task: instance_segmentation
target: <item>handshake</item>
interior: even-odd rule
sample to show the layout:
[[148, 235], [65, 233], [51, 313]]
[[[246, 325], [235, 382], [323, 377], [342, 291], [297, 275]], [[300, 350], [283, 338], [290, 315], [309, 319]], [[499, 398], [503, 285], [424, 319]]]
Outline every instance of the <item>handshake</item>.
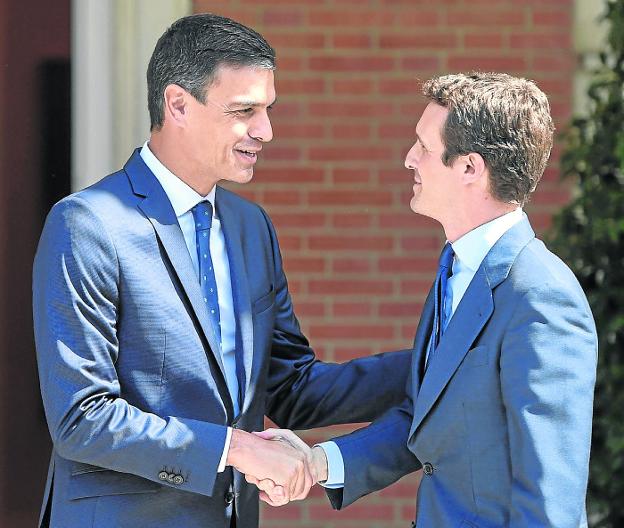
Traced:
[[256, 485], [260, 491], [260, 499], [272, 506], [282, 506], [293, 500], [302, 500], [306, 498], [312, 486], [317, 482], [327, 480], [327, 460], [324, 452], [320, 447], [311, 448], [291, 431], [283, 429], [268, 429], [262, 432], [252, 433], [234, 429], [232, 435], [226, 463], [245, 475], [247, 482]]

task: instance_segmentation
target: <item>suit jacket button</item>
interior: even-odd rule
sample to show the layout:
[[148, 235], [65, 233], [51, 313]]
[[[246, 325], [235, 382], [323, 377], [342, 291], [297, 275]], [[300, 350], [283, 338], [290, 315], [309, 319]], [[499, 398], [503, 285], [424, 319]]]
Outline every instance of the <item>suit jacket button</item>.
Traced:
[[232, 504], [232, 503], [234, 500], [235, 495], [233, 492], [229, 491], [225, 494], [225, 504], [228, 505]]
[[434, 470], [434, 468], [432, 464], [428, 462], [427, 462], [423, 464], [423, 470], [424, 474], [429, 476], [433, 474]]
[[173, 484], [176, 485], [180, 485], [184, 482], [184, 478], [180, 475], [175, 475], [173, 480]]
[[168, 479], [168, 473], [164, 471], [160, 471], [162, 472], [159, 472], [158, 477], [161, 481], [167, 481]]

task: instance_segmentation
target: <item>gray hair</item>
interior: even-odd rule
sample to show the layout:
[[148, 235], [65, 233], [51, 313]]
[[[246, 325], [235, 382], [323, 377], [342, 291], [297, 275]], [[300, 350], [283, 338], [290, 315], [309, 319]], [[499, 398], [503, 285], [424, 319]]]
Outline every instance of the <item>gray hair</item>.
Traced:
[[205, 91], [215, 79], [218, 67], [222, 65], [237, 67], [256, 67], [268, 69], [275, 69], [275, 51], [259, 33], [229, 18], [211, 14], [197, 14], [182, 18], [173, 23], [158, 40], [148, 66], [147, 72], [148, 106], [152, 130], [161, 128], [164, 123], [164, 91], [169, 84], [176, 84], [188, 91], [198, 102], [205, 103]]
[[552, 148], [554, 128], [546, 95], [531, 81], [501, 73], [476, 73], [447, 75], [431, 79], [423, 84], [423, 93], [426, 98], [448, 109], [449, 113], [441, 135], [446, 149], [441, 160], [448, 167], [460, 156], [473, 152], [482, 155], [490, 174], [489, 186], [492, 196], [502, 202], [524, 205], [536, 187], [545, 169]]

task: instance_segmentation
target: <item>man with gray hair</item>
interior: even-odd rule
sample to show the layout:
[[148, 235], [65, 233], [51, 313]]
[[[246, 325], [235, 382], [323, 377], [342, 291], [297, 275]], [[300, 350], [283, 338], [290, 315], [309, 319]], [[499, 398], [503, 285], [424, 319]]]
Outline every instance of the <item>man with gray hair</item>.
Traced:
[[401, 400], [410, 358], [408, 353], [372, 356], [340, 365], [319, 362], [299, 328], [288, 291], [275, 230], [263, 209], [216, 185], [220, 180], [248, 183], [264, 144], [273, 138], [268, 112], [275, 102], [274, 51], [258, 33], [228, 18], [204, 14], [183, 18], [172, 25], [157, 42], [147, 73], [151, 136], [130, 158], [123, 169], [56, 204], [47, 218], [34, 263], [33, 302], [37, 354], [42, 395], [53, 446], [40, 526], [118, 528], [179, 527], [256, 528], [258, 524], [258, 492], [241, 473], [282, 485], [284, 501], [301, 497], [317, 479], [308, 457], [286, 443], [267, 441], [249, 432], [262, 430], [264, 414], [288, 428], [307, 428], [347, 422], [368, 421]]
[[[440, 260], [438, 273], [423, 309], [414, 344], [411, 372], [404, 402], [367, 427], [314, 448], [313, 452], [326, 456], [329, 464], [320, 455], [318, 469], [334, 508], [339, 509], [421, 467], [424, 474], [418, 493], [416, 527], [543, 527], [576, 528], [587, 525], [585, 509], [597, 351], [595, 324], [585, 296], [571, 270], [536, 238], [523, 208], [537, 185], [548, 162], [554, 132], [547, 99], [533, 82], [497, 73], [474, 73], [443, 76], [424, 83], [423, 93], [429, 102], [415, 129], [415, 143], [406, 156], [405, 167], [414, 172], [411, 210], [441, 222], [447, 239]], [[296, 444], [292, 432], [270, 430], [263, 434], [267, 439], [277, 435]], [[275, 488], [266, 482], [259, 482], [269, 502]]]

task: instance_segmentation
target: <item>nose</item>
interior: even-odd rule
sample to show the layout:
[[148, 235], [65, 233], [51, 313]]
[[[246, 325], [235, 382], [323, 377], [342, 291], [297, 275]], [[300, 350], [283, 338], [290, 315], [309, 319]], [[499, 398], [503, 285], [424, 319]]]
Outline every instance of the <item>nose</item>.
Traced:
[[417, 146], [415, 143], [408, 152], [405, 159], [404, 166], [408, 169], [413, 170], [417, 168]]
[[253, 138], [259, 141], [264, 142], [268, 142], [272, 140], [273, 136], [272, 126], [268, 114], [265, 110], [265, 112], [260, 112], [257, 117], [249, 131], [249, 135]]

